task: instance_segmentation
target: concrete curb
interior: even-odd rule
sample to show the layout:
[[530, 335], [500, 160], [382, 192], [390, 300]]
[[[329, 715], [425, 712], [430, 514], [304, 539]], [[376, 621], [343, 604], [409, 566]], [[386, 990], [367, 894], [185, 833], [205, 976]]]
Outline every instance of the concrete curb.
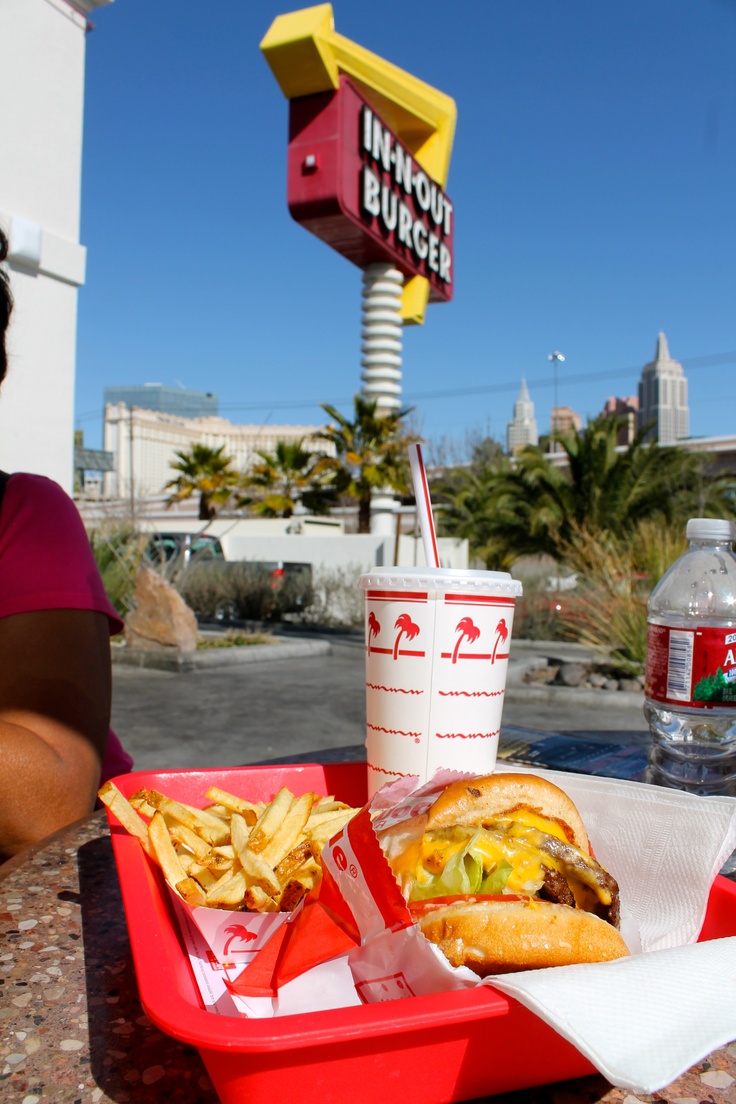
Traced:
[[538, 702], [576, 707], [585, 706], [619, 709], [636, 710], [643, 714], [644, 697], [643, 693], [589, 689], [581, 689], [572, 687], [540, 686], [515, 682], [506, 686], [505, 700], [519, 703], [530, 702]]
[[311, 658], [330, 654], [332, 645], [327, 641], [291, 641], [284, 643], [247, 645], [206, 649], [189, 653], [183, 653], [178, 651], [158, 652], [129, 648], [113, 649], [112, 661], [114, 665], [161, 670], [179, 673], [200, 670], [241, 666], [247, 664], [289, 659]]

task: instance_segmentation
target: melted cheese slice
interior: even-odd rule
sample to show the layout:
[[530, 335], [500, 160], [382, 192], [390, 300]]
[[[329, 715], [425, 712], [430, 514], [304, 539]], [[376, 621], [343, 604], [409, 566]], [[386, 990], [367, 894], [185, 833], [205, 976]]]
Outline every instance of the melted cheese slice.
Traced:
[[553, 836], [569, 846], [568, 837], [560, 824], [528, 809], [517, 809], [511, 817], [490, 822], [482, 831], [466, 827], [458, 827], [423, 836], [421, 841], [408, 848], [394, 867], [400, 877], [404, 874], [420, 885], [427, 885], [444, 867], [451, 858], [466, 847], [469, 840], [474, 836], [473, 853], [481, 857], [485, 874], [492, 873], [504, 859], [512, 868], [506, 886], [509, 892], [534, 894], [544, 884], [544, 868], [555, 870], [565, 877], [578, 907], [590, 910], [598, 899], [604, 906], [611, 903], [610, 893], [599, 884], [591, 867], [592, 859], [580, 852], [582, 863], [573, 869], [570, 865], [540, 849], [545, 835]]

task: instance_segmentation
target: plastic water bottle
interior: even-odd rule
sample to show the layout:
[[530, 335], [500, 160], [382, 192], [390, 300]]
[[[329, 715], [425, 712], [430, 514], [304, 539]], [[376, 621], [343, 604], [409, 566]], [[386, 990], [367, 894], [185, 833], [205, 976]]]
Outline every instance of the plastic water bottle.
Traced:
[[687, 522], [688, 549], [668, 570], [652, 592], [648, 608], [647, 646], [644, 710], [652, 738], [647, 777], [653, 782], [702, 795], [736, 795], [736, 558], [732, 549], [736, 534], [736, 524], [726, 520], [694, 518]]

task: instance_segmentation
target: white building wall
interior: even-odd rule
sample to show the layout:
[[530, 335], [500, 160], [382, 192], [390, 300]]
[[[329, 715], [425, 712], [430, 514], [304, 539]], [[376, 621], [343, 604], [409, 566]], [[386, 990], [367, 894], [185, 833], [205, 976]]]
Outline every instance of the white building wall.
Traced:
[[3, 155], [0, 176], [0, 222], [10, 239], [10, 280], [16, 304], [8, 337], [9, 372], [0, 397], [0, 469], [25, 470], [49, 475], [71, 491], [73, 476], [73, 413], [76, 346], [77, 289], [84, 283], [85, 251], [79, 242], [86, 17], [82, 14], [111, 0], [0, 0], [0, 43], [3, 49], [0, 70], [0, 149]]
[[[160, 495], [166, 484], [176, 474], [172, 469], [176, 451], [187, 451], [196, 443], [212, 448], [224, 447], [225, 455], [229, 456], [237, 470], [242, 471], [249, 467], [256, 450], [272, 452], [279, 440], [292, 442], [302, 439], [309, 440], [320, 426], [237, 425], [217, 416], [190, 419], [135, 407], [131, 409], [121, 403], [106, 405], [104, 423], [104, 450], [114, 453], [114, 471], [105, 476], [105, 497], [138, 501]], [[322, 444], [320, 449], [330, 452], [329, 446]]]

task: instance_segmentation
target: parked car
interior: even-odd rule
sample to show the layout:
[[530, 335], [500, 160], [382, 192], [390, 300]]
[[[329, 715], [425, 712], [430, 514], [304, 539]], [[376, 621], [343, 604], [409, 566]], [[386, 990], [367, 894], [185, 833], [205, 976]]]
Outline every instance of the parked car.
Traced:
[[201, 563], [209, 560], [224, 561], [224, 555], [221, 543], [216, 537], [201, 534], [161, 533], [151, 537], [145, 551], [145, 557], [154, 566], [187, 567], [195, 563]]

